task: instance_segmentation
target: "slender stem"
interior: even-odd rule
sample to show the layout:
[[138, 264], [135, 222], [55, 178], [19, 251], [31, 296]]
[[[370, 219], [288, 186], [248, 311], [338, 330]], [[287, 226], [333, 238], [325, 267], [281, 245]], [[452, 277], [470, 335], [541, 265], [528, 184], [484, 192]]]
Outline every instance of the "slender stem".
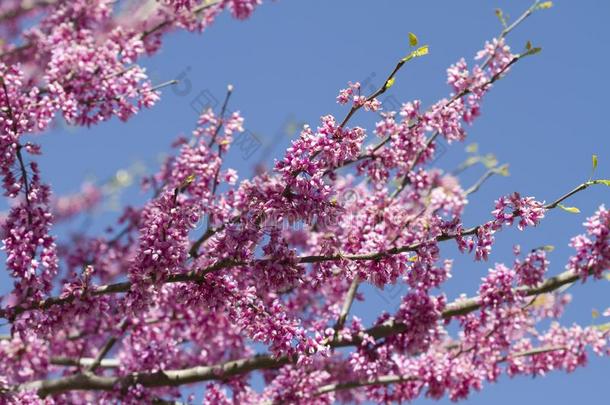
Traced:
[[339, 332], [344, 326], [348, 315], [356, 295], [359, 286], [360, 280], [358, 276], [355, 276], [347, 292], [346, 297], [339, 316], [334, 328], [336, 332]]
[[539, 2], [540, 1], [536, 0], [527, 10], [510, 25], [503, 30], [500, 35], [500, 39], [505, 37], [513, 30], [519, 25], [527, 19], [535, 10]]
[[[28, 223], [32, 225], [32, 214], [30, 204], [30, 190], [28, 180], [27, 172], [22, 153], [21, 151], [23, 146], [19, 143], [17, 143], [16, 150], [16, 155], [19, 165], [24, 188], [26, 205], [28, 209]], [[18, 136], [17, 117], [16, 117], [8, 96], [8, 90], [4, 78], [0, 77], [0, 81], [5, 97], [8, 114], [12, 124], [13, 135], [17, 140]]]
[[[199, 247], [216, 231], [213, 231], [212, 226], [213, 217], [211, 211], [208, 216], [206, 229], [203, 235], [193, 243], [189, 251], [189, 256], [195, 258], [199, 257]], [[223, 125], [223, 121], [231, 94], [234, 86], [230, 85], [227, 88], [227, 92], [221, 108], [220, 116], [220, 120], [210, 141], [207, 147], [212, 147]], [[211, 198], [214, 199], [218, 184], [218, 179], [221, 167], [222, 160], [215, 173], [212, 186]], [[220, 160], [222, 157], [222, 147], [219, 143], [218, 148], [218, 156]]]
[[[92, 362], [87, 366], [86, 371], [89, 372], [93, 372], [101, 363], [105, 357], [116, 343], [118, 341], [118, 337], [116, 335], [112, 335], [106, 342]], [[127, 318], [125, 318], [119, 323], [118, 328], [121, 334], [124, 333], [128, 325]]]
[[150, 91], [156, 91], [168, 86], [170, 86], [178, 83], [178, 80], [174, 79], [167, 81], [152, 87], [149, 89], [147, 90]]
[[464, 193], [467, 196], [472, 194], [478, 191], [483, 184], [491, 177], [495, 174], [500, 174], [509, 166], [505, 165], [500, 166], [492, 168], [486, 171], [483, 176], [478, 179], [477, 182], [467, 189]]
[[415, 167], [421, 158], [423, 154], [437, 138], [440, 132], [436, 132], [429, 138], [428, 138], [423, 147], [419, 150], [417, 154], [413, 160], [410, 164], [402, 181], [399, 187], [391, 194], [390, 198], [393, 199], [397, 197], [404, 189], [409, 183], [409, 179], [408, 175]]

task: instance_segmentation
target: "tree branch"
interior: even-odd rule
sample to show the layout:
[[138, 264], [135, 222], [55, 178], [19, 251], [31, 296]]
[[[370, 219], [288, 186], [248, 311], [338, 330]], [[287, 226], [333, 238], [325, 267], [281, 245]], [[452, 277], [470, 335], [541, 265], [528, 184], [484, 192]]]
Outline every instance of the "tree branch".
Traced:
[[[256, 370], [279, 368], [284, 365], [296, 362], [297, 358], [284, 356], [278, 358], [268, 355], [259, 355], [254, 357], [241, 359], [210, 366], [201, 366], [178, 370], [133, 373], [122, 377], [114, 376], [100, 376], [89, 373], [80, 373], [72, 376], [55, 379], [34, 381], [13, 387], [13, 391], [22, 390], [36, 390], [41, 397], [72, 390], [111, 390], [117, 387], [125, 387], [137, 384], [148, 387], [178, 386], [191, 383], [212, 380], [221, 380]], [[365, 334], [376, 340], [399, 334], [406, 331], [406, 325], [395, 321], [390, 321], [368, 329], [352, 339], [339, 339], [331, 338], [327, 345], [331, 348], [358, 346]], [[548, 279], [536, 287], [522, 287], [515, 289], [525, 296], [531, 296], [554, 291], [567, 284], [573, 283], [578, 280], [580, 275], [567, 271]], [[447, 306], [442, 313], [442, 318], [446, 320], [456, 316], [466, 315], [480, 308], [480, 296], [467, 299], [457, 300]], [[69, 365], [73, 365], [75, 360], [62, 360]], [[89, 359], [81, 359], [80, 362], [89, 362]], [[108, 364], [116, 364], [111, 360], [107, 360]]]
[[345, 323], [350, 310], [356, 295], [359, 286], [360, 280], [358, 276], [355, 276], [347, 292], [346, 297], [339, 316], [334, 328], [336, 332], [340, 331], [343, 327]]
[[[311, 255], [298, 258], [297, 262], [301, 264], [343, 260], [362, 261], [376, 260], [386, 257], [407, 252], [415, 252], [423, 245], [432, 241], [426, 241], [394, 248], [383, 251], [359, 254]], [[169, 276], [163, 283], [194, 282], [204, 282], [206, 275], [226, 268], [252, 265], [271, 261], [273, 259], [261, 259], [250, 262], [238, 261], [230, 259], [222, 259], [216, 263], [203, 269], [194, 270], [187, 273], [175, 274]], [[58, 305], [66, 304], [75, 301], [76, 295], [68, 295], [57, 297], [51, 297], [26, 307], [16, 306], [5, 309], [0, 309], [0, 318], [9, 319], [13, 316], [32, 310], [43, 310]], [[127, 293], [131, 287], [131, 281], [92, 287], [87, 296], [96, 296], [119, 293]], [[565, 200], [577, 193], [584, 190], [593, 185], [606, 185], [604, 180], [591, 180], [582, 184], [550, 203], [543, 207], [547, 210], [554, 209]], [[475, 235], [481, 225], [466, 229], [459, 234], [443, 234], [436, 237], [433, 241], [440, 242], [454, 239], [459, 236]]]

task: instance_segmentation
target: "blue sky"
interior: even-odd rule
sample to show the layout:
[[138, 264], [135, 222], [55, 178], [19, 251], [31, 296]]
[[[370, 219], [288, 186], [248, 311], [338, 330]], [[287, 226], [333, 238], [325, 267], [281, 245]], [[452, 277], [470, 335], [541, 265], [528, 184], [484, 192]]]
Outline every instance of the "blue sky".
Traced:
[[[236, 86], [229, 108], [242, 111], [248, 131], [262, 144], [251, 156], [236, 148], [229, 152], [225, 166], [238, 169], [241, 179], [249, 176], [255, 163], [272, 164], [296, 133], [290, 124], [306, 122], [316, 127], [320, 116], [330, 113], [344, 115], [345, 109], [335, 103], [336, 94], [349, 81], [370, 81], [378, 85], [408, 49], [408, 32], [415, 32], [423, 43], [430, 44], [430, 54], [401, 70], [391, 92], [400, 102], [420, 98], [425, 106], [447, 94], [445, 68], [463, 56], [469, 58], [502, 28], [493, 13], [498, 6], [513, 18], [530, 5], [528, 1], [282, 0], [261, 6], [250, 20], [239, 22], [223, 15], [205, 34], [174, 33], [166, 39], [162, 52], [144, 63], [157, 83], [180, 77], [182, 85], [163, 91], [161, 102], [151, 110], [144, 111], [127, 124], [112, 121], [87, 130], [62, 127], [37, 139], [43, 146], [44, 155], [40, 160], [44, 177], [58, 194], [77, 192], [84, 179], [103, 180], [139, 161], [150, 171], [156, 170], [158, 159], [177, 135], [190, 133], [198, 116], [193, 107], [207, 98], [221, 103], [228, 82]], [[468, 143], [477, 142], [482, 152], [494, 152], [502, 163], [510, 163], [511, 177], [494, 177], [474, 196], [465, 216], [466, 222], [473, 225], [487, 219], [496, 197], [516, 191], [550, 201], [589, 178], [592, 154], [599, 154], [598, 178], [610, 178], [610, 127], [607, 98], [610, 88], [608, 76], [610, 29], [610, 3], [605, 1], [562, 1], [556, 1], [553, 9], [536, 13], [507, 39], [517, 53], [528, 40], [543, 48], [542, 54], [520, 61], [507, 78], [500, 81], [485, 99], [481, 117], [469, 130]], [[474, 294], [479, 279], [493, 262], [512, 261], [511, 247], [516, 241], [526, 249], [545, 244], [557, 246], [551, 257], [552, 273], [560, 273], [571, 250], [567, 245], [570, 237], [582, 231], [581, 222], [601, 204], [609, 202], [610, 188], [594, 188], [576, 196], [567, 203], [581, 209], [578, 215], [554, 210], [538, 229], [502, 231], [490, 263], [474, 264], [470, 257], [458, 257], [446, 292], [451, 299], [461, 292]], [[610, 366], [607, 359], [592, 358], [591, 365], [572, 374], [557, 373], [545, 378], [519, 378], [490, 386], [469, 400], [473, 404], [552, 403], [556, 405], [573, 403], [578, 400], [593, 404], [603, 403]], [[591, 323], [591, 308], [602, 310], [609, 306], [607, 281], [573, 286], [574, 301], [567, 312], [563, 323]], [[356, 304], [355, 311], [370, 323], [377, 312], [398, 306], [399, 294], [391, 289], [382, 294], [366, 289], [370, 304]], [[450, 171], [465, 159], [464, 144], [453, 144], [435, 163]], [[97, 215], [95, 229], [101, 229], [117, 214], [107, 209]], [[144, 198], [135, 188], [122, 194], [122, 202], [138, 203]], [[469, 186], [483, 173], [481, 167], [463, 175], [463, 185]], [[10, 290], [10, 282], [2, 272], [0, 295]], [[353, 123], [371, 124], [357, 116]], [[455, 250], [449, 246], [445, 252], [452, 256]]]

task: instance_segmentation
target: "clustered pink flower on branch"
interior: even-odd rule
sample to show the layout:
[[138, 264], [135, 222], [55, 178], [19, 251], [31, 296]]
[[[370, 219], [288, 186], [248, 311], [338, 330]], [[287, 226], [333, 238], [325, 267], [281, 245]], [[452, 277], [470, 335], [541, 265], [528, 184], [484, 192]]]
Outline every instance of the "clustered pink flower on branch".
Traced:
[[[467, 228], [460, 219], [470, 197], [483, 182], [464, 190], [456, 176], [425, 166], [434, 159], [439, 135], [450, 143], [465, 140], [466, 129], [480, 114], [485, 94], [523, 58], [539, 51], [528, 43], [523, 53], [513, 53], [506, 42], [507, 35], [531, 14], [551, 4], [537, 2], [511, 24], [477, 54], [472, 67], [462, 58], [447, 70], [450, 94], [426, 108], [419, 100], [406, 101], [399, 111], [386, 111], [378, 96], [390, 90], [403, 66], [428, 53], [411, 33], [412, 52], [399, 61], [380, 89], [368, 96], [359, 83], [349, 83], [336, 99], [350, 108], [344, 119], [325, 114], [317, 128], [306, 126], [272, 170], [238, 182], [237, 172], [223, 164], [236, 134], [244, 130], [240, 113], [226, 113], [232, 86], [220, 111], [204, 110], [191, 136], [174, 141], [175, 152], [142, 186], [153, 194], [143, 207], [125, 207], [114, 228], [98, 236], [77, 233], [61, 239], [53, 234], [53, 224], [93, 209], [103, 197], [95, 186], [87, 186], [80, 195], [54, 198], [34, 159], [41, 149], [27, 140], [28, 134], [46, 131], [59, 115], [72, 124], [90, 126], [115, 116], [126, 121], [160, 96], [137, 61], [141, 56], [154, 54], [161, 46], [163, 35], [177, 28], [202, 31], [226, 8], [238, 20], [249, 17], [261, 0], [244, 0], [136, 2], [118, 5], [108, 0], [43, 0], [31, 2], [7, 1], [0, 6], [0, 25], [7, 38], [19, 40], [23, 45], [0, 44], [0, 140], [2, 184], [11, 209], [1, 223], [6, 267], [15, 283], [12, 293], [1, 301], [0, 316], [10, 323], [10, 335], [0, 337], [0, 403], [151, 403], [179, 398], [182, 386], [206, 381], [204, 403], [307, 403], [408, 401], [420, 397], [462, 399], [502, 375], [543, 375], [552, 370], [571, 370], [584, 365], [590, 352], [608, 355], [608, 326], [562, 326], [558, 321], [570, 298], [560, 288], [580, 280], [601, 279], [610, 264], [610, 214], [603, 206], [585, 222], [586, 234], [571, 239], [575, 251], [564, 273], [548, 279], [549, 260], [543, 247], [522, 256], [517, 246], [513, 265], [497, 264], [482, 279], [476, 296], [449, 301], [440, 289], [452, 273], [452, 260], [443, 257], [442, 244], [453, 239], [462, 253], [474, 252], [474, 260], [488, 260], [498, 231], [514, 225], [521, 230], [538, 225], [547, 212], [591, 185], [610, 185], [609, 180], [589, 180], [548, 204], [515, 193], [498, 198], [487, 222]], [[363, 282], [378, 288], [402, 282], [409, 287], [395, 313], [382, 313], [370, 327], [349, 312]], [[359, 111], [380, 114], [372, 133], [349, 122]], [[257, 390], [249, 377], [260, 372], [265, 385]], [[547, 331], [538, 329], [542, 320], [552, 320]], [[37, 23], [24, 30], [32, 17]]]

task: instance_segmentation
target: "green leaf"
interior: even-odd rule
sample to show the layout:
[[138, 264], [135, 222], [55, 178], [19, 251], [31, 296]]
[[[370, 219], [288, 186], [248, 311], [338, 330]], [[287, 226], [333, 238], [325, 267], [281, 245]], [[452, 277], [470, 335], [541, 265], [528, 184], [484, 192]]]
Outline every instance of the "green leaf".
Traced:
[[477, 153], [478, 151], [478, 144], [476, 143], [472, 143], [466, 147], [466, 152], [471, 153]]
[[468, 167], [472, 166], [477, 163], [481, 160], [479, 156], [472, 156], [468, 158], [465, 160], [464, 165]]
[[592, 156], [592, 161], [593, 171], [595, 171], [598, 165], [598, 156], [594, 154]]
[[536, 9], [541, 10], [545, 9], [549, 9], [553, 6], [553, 2], [551, 1], [546, 1], [537, 5]]
[[539, 47], [533, 47], [529, 49], [521, 56], [528, 56], [535, 55], [541, 52], [543, 48]]
[[544, 246], [540, 246], [534, 249], [532, 249], [532, 252], [537, 251], [544, 251], [549, 253], [554, 251], [555, 250], [555, 246], [551, 245], [542, 245]]
[[602, 184], [610, 187], [610, 180], [595, 180], [594, 182], [597, 184]]
[[602, 332], [606, 332], [610, 330], [610, 323], [605, 323], [607, 324], [597, 325], [596, 324], [595, 328]]
[[428, 45], [425, 45], [415, 50], [405, 57], [402, 60], [403, 63], [409, 61], [414, 58], [416, 57], [420, 57], [428, 54], [429, 53], [429, 49]]
[[177, 192], [184, 192], [188, 186], [192, 183], [193, 183], [196, 178], [197, 177], [193, 174], [191, 174], [184, 180], [176, 191]]
[[428, 54], [429, 52], [429, 46], [427, 45], [425, 45], [419, 48], [414, 52], [414, 56], [416, 57], [420, 57]]
[[504, 164], [496, 169], [496, 173], [502, 176], [506, 177], [510, 176], [509, 170], [509, 166], [508, 164]]
[[413, 33], [409, 32], [408, 37], [409, 35], [409, 43], [411, 47], [414, 47], [418, 45], [418, 40], [417, 36]]
[[561, 204], [558, 204], [558, 207], [562, 209], [567, 212], [576, 214], [580, 213], [580, 210], [578, 208], [574, 207], [567, 207]]
[[394, 85], [395, 81], [395, 77], [390, 77], [392, 78], [388, 79], [385, 85], [385, 89], [388, 89]]
[[497, 166], [498, 165], [498, 161], [496, 157], [493, 153], [489, 153], [482, 157], [482, 162], [485, 166], [487, 169], [491, 169]]

